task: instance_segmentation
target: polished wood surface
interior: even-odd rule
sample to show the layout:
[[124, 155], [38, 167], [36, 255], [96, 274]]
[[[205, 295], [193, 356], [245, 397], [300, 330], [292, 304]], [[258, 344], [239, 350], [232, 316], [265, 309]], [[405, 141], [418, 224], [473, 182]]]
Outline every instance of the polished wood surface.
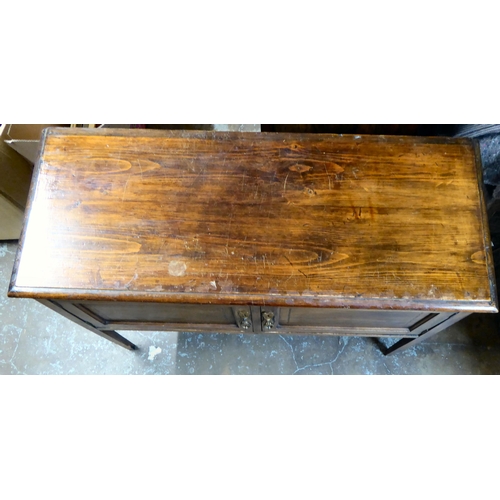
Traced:
[[490, 244], [479, 179], [481, 166], [473, 144], [466, 139], [310, 134], [269, 134], [126, 130], [83, 130], [49, 129], [43, 140], [43, 150], [35, 172], [25, 228], [11, 286], [10, 296], [82, 300], [115, 300], [219, 304], [264, 304], [280, 306], [372, 308], [447, 311], [497, 311]]

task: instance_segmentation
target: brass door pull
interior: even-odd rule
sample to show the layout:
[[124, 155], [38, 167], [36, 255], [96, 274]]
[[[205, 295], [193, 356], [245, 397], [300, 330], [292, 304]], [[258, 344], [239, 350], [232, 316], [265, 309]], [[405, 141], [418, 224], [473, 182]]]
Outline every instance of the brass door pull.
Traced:
[[240, 310], [241, 311], [238, 311], [238, 325], [241, 329], [247, 330], [251, 329], [252, 325], [252, 324], [249, 311]]
[[273, 312], [264, 312], [266, 311], [262, 312], [262, 328], [268, 330], [273, 329], [275, 326], [275, 316]]

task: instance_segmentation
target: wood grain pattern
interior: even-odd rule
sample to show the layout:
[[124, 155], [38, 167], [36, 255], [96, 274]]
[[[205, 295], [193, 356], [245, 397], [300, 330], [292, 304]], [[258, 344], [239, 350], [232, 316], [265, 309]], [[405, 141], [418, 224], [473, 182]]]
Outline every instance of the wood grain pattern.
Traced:
[[480, 169], [471, 140], [431, 138], [313, 134], [262, 134], [128, 130], [83, 130], [49, 129], [43, 139], [43, 150], [35, 172], [27, 220], [11, 285], [10, 296], [82, 300], [115, 300], [198, 303], [431, 310], [497, 311], [489, 237], [484, 217], [484, 204], [478, 181]]

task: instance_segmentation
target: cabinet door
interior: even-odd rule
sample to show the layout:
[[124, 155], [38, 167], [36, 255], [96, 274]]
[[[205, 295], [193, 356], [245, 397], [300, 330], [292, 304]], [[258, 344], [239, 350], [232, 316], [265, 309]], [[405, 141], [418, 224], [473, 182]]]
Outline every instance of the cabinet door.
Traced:
[[247, 306], [232, 306], [197, 304], [134, 303], [97, 301], [85, 301], [73, 302], [61, 301], [60, 305], [69, 312], [98, 328], [104, 328], [112, 330], [153, 330], [194, 331], [236, 333], [248, 333], [253, 332], [253, 321], [251, 308]]
[[261, 327], [263, 333], [267, 332], [271, 333], [348, 335], [377, 337], [381, 336], [412, 337], [417, 335], [416, 330], [420, 331], [423, 324], [435, 318], [437, 314], [418, 311], [392, 311], [341, 309], [292, 307], [293, 308], [283, 308], [261, 307]]

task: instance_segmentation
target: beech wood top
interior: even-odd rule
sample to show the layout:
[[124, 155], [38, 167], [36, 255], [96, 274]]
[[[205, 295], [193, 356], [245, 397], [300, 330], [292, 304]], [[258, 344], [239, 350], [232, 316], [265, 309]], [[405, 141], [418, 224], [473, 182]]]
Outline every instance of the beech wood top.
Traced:
[[281, 305], [426, 310], [497, 311], [490, 243], [481, 188], [481, 166], [476, 146], [468, 139], [312, 134], [237, 133], [47, 128], [42, 140], [40, 157], [35, 169], [25, 223], [9, 296], [44, 298], [133, 300], [162, 302]]

